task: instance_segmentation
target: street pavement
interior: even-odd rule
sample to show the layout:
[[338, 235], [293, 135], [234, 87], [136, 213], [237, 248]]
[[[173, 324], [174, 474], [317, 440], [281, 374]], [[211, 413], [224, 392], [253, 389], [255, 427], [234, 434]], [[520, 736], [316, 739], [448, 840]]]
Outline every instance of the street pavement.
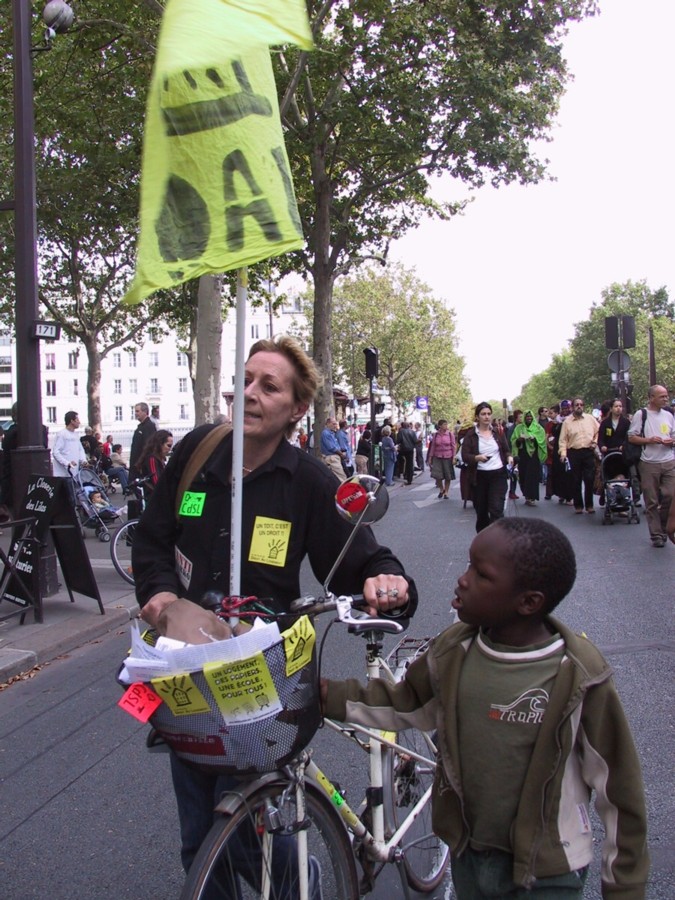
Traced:
[[[44, 600], [44, 624], [33, 624], [30, 612], [23, 627], [6, 602], [0, 605], [0, 684], [39, 665], [32, 678], [0, 692], [0, 739], [5, 746], [3, 783], [13, 818], [6, 822], [7, 838], [0, 837], [0, 868], [15, 886], [5, 895], [14, 900], [97, 896], [98, 900], [154, 898], [167, 900], [179, 894], [181, 877], [176, 864], [176, 822], [165, 771], [143, 748], [144, 728], [118, 711], [114, 670], [126, 647], [129, 620], [137, 610], [133, 593], [112, 568], [108, 546], [89, 534], [85, 540], [106, 612], [101, 616], [96, 601], [77, 595], [73, 604], [65, 591]], [[675, 547], [652, 549], [645, 524], [602, 526], [601, 516], [575, 516], [569, 508], [541, 500], [537, 508], [525, 508], [522, 501], [507, 503], [507, 515], [540, 516], [560, 526], [574, 544], [579, 572], [576, 585], [557, 613], [571, 628], [587, 633], [609, 660], [638, 745], [647, 793], [652, 874], [648, 900], [668, 900], [675, 882], [675, 856], [672, 751], [673, 709], [673, 618]], [[463, 507], [455, 481], [449, 501], [438, 500], [433, 484], [425, 472], [408, 487], [398, 481], [390, 490], [391, 504], [387, 516], [373, 527], [377, 538], [396, 552], [416, 579], [422, 603], [411, 627], [419, 634], [432, 634], [447, 626], [453, 618], [450, 602], [457, 579], [466, 566], [468, 548], [476, 530], [472, 506]], [[355, 641], [338, 634], [324, 660], [328, 677], [345, 677], [364, 670]], [[332, 778], [350, 787], [361, 764], [327, 744]], [[396, 888], [379, 881], [374, 900], [398, 898]], [[597, 861], [583, 896], [599, 898]], [[26, 847], [39, 848], [29, 873], [20, 874]], [[161, 886], [148, 890], [142, 872], [163, 872]], [[317, 590], [310, 573], [301, 580], [302, 594]], [[129, 847], [137, 848], [143, 861], [141, 873]], [[328, 737], [321, 731], [312, 743], [320, 749]], [[130, 770], [133, 785], [143, 785], [143, 791], [126, 790]], [[148, 816], [149, 790], [158, 816]], [[433, 896], [451, 898], [447, 885]], [[97, 853], [105, 852], [106, 866], [96, 864]], [[66, 857], [62, 883], [54, 880]], [[601, 841], [600, 827], [594, 819], [594, 838]], [[59, 834], [54, 848], [46, 837]]]

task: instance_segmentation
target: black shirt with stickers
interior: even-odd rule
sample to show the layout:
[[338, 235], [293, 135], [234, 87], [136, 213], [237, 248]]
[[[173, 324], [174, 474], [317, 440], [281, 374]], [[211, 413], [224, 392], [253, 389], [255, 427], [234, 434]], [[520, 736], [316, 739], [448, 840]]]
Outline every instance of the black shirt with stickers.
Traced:
[[[339, 515], [334, 504], [338, 480], [320, 460], [291, 446], [284, 437], [268, 462], [243, 479], [241, 593], [262, 598], [273, 598], [285, 608], [300, 595], [300, 566], [307, 555], [315, 576], [322, 585], [352, 529]], [[133, 567], [137, 598], [141, 608], [158, 592], [169, 591], [199, 604], [207, 590], [229, 591], [231, 493], [232, 435], [226, 435], [190, 486], [190, 504], [183, 504], [183, 514], [176, 517], [176, 495], [183, 470], [198, 444], [213, 426], [200, 426], [183, 439], [173, 454], [156, 487], [133, 539]], [[365, 579], [380, 574], [403, 575], [409, 582], [409, 604], [397, 612], [399, 618], [410, 618], [417, 605], [417, 589], [396, 556], [387, 548], [379, 545], [368, 526], [361, 529], [329, 587], [336, 593], [361, 593]]]

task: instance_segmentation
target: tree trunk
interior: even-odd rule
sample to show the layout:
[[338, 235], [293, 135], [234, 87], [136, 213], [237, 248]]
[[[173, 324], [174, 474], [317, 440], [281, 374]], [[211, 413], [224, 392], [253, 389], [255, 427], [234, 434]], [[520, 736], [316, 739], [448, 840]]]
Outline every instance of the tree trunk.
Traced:
[[221, 395], [221, 362], [222, 340], [221, 287], [221, 276], [205, 275], [199, 278], [198, 299], [196, 373], [194, 394], [195, 410], [195, 425], [211, 422], [220, 411]]
[[334, 403], [332, 379], [332, 365], [331, 328], [334, 274], [334, 264], [331, 259], [331, 235], [330, 222], [331, 200], [331, 186], [325, 170], [324, 162], [318, 147], [313, 158], [313, 173], [316, 195], [315, 248], [314, 263], [312, 270], [314, 285], [313, 344], [313, 358], [323, 377], [323, 383], [317, 392], [314, 405], [314, 455], [320, 455], [320, 437], [327, 418], [334, 415]]
[[95, 338], [83, 341], [87, 357], [87, 417], [88, 425], [96, 432], [101, 432], [101, 408], [100, 397], [101, 375], [101, 358]]

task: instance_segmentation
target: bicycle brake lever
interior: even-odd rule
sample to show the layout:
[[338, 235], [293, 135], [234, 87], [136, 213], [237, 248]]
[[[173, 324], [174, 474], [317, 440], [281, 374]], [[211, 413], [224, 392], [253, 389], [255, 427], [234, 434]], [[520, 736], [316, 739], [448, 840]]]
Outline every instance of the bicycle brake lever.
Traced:
[[338, 620], [348, 625], [350, 630], [359, 633], [366, 631], [381, 631], [392, 634], [399, 634], [404, 630], [402, 625], [391, 619], [382, 619], [374, 618], [362, 611], [353, 609], [351, 598], [339, 597], [335, 600]]

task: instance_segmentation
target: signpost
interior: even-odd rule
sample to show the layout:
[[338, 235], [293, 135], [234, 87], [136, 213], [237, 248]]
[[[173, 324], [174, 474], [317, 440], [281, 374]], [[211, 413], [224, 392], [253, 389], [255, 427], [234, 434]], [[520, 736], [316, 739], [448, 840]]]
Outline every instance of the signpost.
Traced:
[[11, 543], [0, 582], [3, 589], [0, 602], [7, 601], [20, 607], [24, 614], [32, 606], [36, 622], [43, 622], [42, 595], [39, 589], [39, 568], [40, 548], [51, 534], [71, 602], [74, 602], [73, 591], [95, 599], [98, 603], [101, 614], [105, 613], [84, 541], [76, 511], [67, 491], [66, 479], [38, 474], [30, 477], [25, 496], [19, 510], [19, 519], [35, 519], [35, 526], [29, 540], [21, 533], [15, 531]]

